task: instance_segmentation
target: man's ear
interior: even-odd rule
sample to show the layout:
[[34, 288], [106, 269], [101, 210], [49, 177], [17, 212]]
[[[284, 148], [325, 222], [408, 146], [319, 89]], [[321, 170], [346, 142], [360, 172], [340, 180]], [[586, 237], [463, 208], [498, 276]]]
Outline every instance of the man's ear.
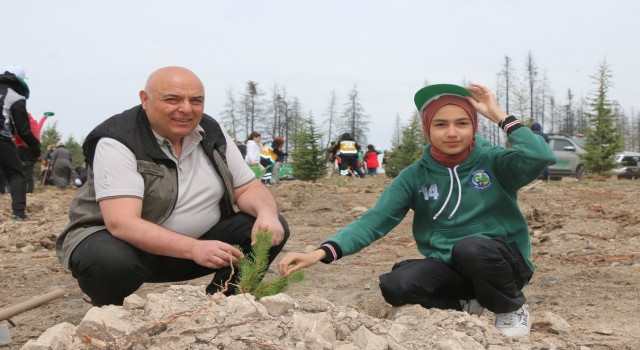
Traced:
[[142, 89], [139, 93], [139, 97], [141, 102], [141, 104], [144, 110], [146, 110], [148, 99], [148, 94], [143, 90]]

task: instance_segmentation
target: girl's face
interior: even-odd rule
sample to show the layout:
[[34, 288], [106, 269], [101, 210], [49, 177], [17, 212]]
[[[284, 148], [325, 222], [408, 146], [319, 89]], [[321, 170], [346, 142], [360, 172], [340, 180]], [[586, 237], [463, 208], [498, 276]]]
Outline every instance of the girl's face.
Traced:
[[430, 123], [430, 140], [433, 146], [445, 154], [454, 155], [458, 154], [469, 148], [473, 138], [473, 125], [471, 119], [461, 107], [454, 105], [445, 105], [436, 112]]
[[258, 143], [261, 141], [261, 136], [255, 136], [254, 139], [255, 142]]

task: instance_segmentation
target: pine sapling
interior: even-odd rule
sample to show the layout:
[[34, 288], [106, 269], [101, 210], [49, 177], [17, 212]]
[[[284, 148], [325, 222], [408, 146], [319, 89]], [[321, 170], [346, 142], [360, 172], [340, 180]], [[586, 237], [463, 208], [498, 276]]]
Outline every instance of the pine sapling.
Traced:
[[237, 265], [238, 273], [238, 282], [236, 290], [236, 294], [250, 293], [258, 300], [263, 297], [277, 294], [285, 291], [289, 283], [303, 280], [305, 276], [302, 270], [297, 271], [285, 277], [279, 277], [266, 281], [262, 281], [268, 269], [268, 259], [272, 234], [270, 231], [260, 230], [256, 234], [256, 242], [249, 254], [239, 261]]

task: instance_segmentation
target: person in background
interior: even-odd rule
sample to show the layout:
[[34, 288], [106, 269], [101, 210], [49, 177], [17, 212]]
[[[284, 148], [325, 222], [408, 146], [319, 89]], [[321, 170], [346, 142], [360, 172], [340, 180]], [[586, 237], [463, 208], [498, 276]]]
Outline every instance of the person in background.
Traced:
[[[321, 261], [327, 263], [358, 252], [385, 235], [401, 222], [410, 209], [414, 211], [413, 236], [423, 259], [410, 259], [399, 262], [379, 277], [379, 286], [384, 299], [392, 305], [418, 304], [426, 308], [455, 309], [478, 315], [486, 308], [496, 313], [496, 330], [508, 336], [524, 336], [530, 333], [531, 319], [525, 307], [525, 297], [522, 290], [533, 275], [529, 229], [516, 201], [518, 189], [533, 181], [544, 167], [555, 162], [555, 156], [547, 143], [521, 124], [516, 117], [507, 115], [487, 88], [475, 83], [466, 88], [456, 85], [438, 84], [421, 88], [413, 98], [422, 120], [423, 131], [431, 143], [425, 147], [422, 158], [402, 171], [384, 191], [373, 208], [321, 244], [317, 250], [307, 253], [289, 253], [278, 263], [280, 274], [284, 276]], [[476, 134], [478, 127], [477, 112], [502, 128], [513, 148], [496, 147]]]
[[377, 176], [377, 168], [379, 167], [379, 163], [378, 156], [381, 152], [375, 149], [374, 145], [369, 144], [367, 147], [367, 150], [365, 154], [365, 161], [368, 175], [373, 176]]
[[[542, 126], [539, 122], [535, 122], [531, 125], [531, 129], [533, 133], [541, 137], [545, 140], [545, 142], [549, 143], [549, 138], [547, 134], [542, 131]], [[544, 181], [549, 181], [550, 174], [549, 173], [549, 168], [547, 165], [542, 172], [542, 176]]]
[[326, 152], [327, 158], [327, 178], [331, 178], [334, 172], [336, 165], [336, 157], [335, 148], [338, 143], [336, 142], [338, 141], [331, 141], [329, 146]]
[[334, 148], [334, 152], [339, 159], [339, 164], [340, 176], [353, 176], [352, 173], [355, 172], [359, 178], [363, 178], [364, 176], [358, 164], [358, 152], [359, 146], [350, 133], [344, 133], [338, 141], [337, 145]]
[[276, 154], [275, 165], [274, 163], [273, 168], [271, 180], [271, 184], [275, 185], [279, 183], [279, 178], [280, 170], [282, 166], [285, 161], [285, 157], [289, 154], [283, 150], [285, 141], [283, 137], [277, 137], [273, 140], [278, 140], [278, 146], [273, 149]]
[[141, 104], [107, 119], [91, 131], [84, 140], [83, 148], [88, 170], [87, 182], [77, 192], [70, 205], [69, 223], [58, 236], [55, 249], [60, 262], [71, 271], [83, 292], [89, 296], [93, 305], [122, 305], [124, 298], [134, 292], [144, 283], [185, 281], [213, 274], [213, 279], [205, 291], [210, 294], [221, 292], [229, 296], [235, 292], [238, 274], [232, 274], [232, 266], [250, 251], [257, 231], [263, 229], [273, 232], [268, 259], [270, 264], [282, 249], [290, 234], [286, 221], [279, 213], [274, 196], [257, 179], [244, 160], [234, 142], [216, 120], [204, 113], [205, 91], [201, 80], [191, 71], [182, 67], [171, 66], [158, 69], [149, 76], [143, 90], [139, 92]]
[[[18, 134], [14, 134], [14, 140], [17, 147], [18, 155], [23, 165], [23, 172], [25, 176], [26, 186], [26, 193], [33, 193], [35, 187], [34, 172], [34, 167], [38, 159], [33, 156], [33, 153], [27, 144], [22, 139]], [[39, 121], [32, 117], [32, 115], [28, 112], [28, 116], [30, 123], [30, 128], [34, 136], [40, 141], [40, 132], [45, 121], [48, 119], [49, 115], [44, 115]]]
[[72, 156], [71, 152], [67, 149], [63, 141], [59, 141], [56, 146], [55, 150], [53, 151], [51, 160], [53, 172], [53, 177], [54, 183], [58, 189], [66, 189], [70, 183], [72, 170]]
[[53, 177], [52, 156], [53, 152], [56, 148], [56, 144], [50, 144], [47, 148], [43, 156], [42, 157], [41, 162], [43, 169], [41, 172], [42, 184], [47, 185], [54, 185]]
[[[264, 143], [260, 153], [260, 163], [264, 168], [265, 170], [261, 180], [263, 184], [270, 186], [274, 184], [273, 177], [273, 173], [276, 172], [275, 167], [279, 156], [285, 157], [284, 156], [283, 148], [284, 140], [282, 137], [275, 137], [273, 141]], [[275, 176], [277, 177], [277, 173]]]
[[359, 147], [358, 150], [357, 154], [358, 156], [358, 167], [363, 175], [367, 172], [365, 159], [364, 156], [363, 147]]
[[0, 115], [0, 167], [10, 188], [12, 204], [12, 219], [18, 221], [26, 221], [30, 219], [26, 214], [26, 185], [25, 176], [22, 169], [22, 164], [12, 137], [16, 134], [27, 144], [33, 158], [38, 159], [41, 153], [40, 142], [31, 130], [25, 101], [29, 98], [30, 92], [28, 86], [24, 80], [26, 76], [24, 69], [18, 66], [8, 66], [1, 71], [0, 78], [0, 101], [3, 111]]
[[383, 169], [386, 166], [389, 155], [389, 151], [385, 150], [384, 152], [383, 150], [382, 164]]
[[251, 167], [260, 163], [261, 138], [261, 134], [255, 131], [253, 131], [249, 136], [246, 141], [246, 146], [247, 152], [245, 158], [245, 160]]

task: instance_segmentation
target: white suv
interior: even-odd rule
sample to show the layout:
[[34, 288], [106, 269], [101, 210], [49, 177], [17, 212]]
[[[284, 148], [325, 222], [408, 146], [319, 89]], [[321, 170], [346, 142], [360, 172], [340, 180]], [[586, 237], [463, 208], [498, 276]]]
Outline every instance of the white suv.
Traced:
[[640, 153], [632, 152], [623, 152], [616, 155], [615, 160], [618, 166], [614, 171], [616, 174], [618, 179], [624, 178], [631, 179], [640, 179]]
[[561, 134], [549, 134], [549, 143], [556, 156], [557, 160], [556, 164], [549, 167], [549, 175], [551, 179], [556, 179], [568, 176], [580, 178], [589, 172], [584, 167], [580, 155], [587, 152], [582, 147], [584, 143], [584, 138], [572, 137]]

